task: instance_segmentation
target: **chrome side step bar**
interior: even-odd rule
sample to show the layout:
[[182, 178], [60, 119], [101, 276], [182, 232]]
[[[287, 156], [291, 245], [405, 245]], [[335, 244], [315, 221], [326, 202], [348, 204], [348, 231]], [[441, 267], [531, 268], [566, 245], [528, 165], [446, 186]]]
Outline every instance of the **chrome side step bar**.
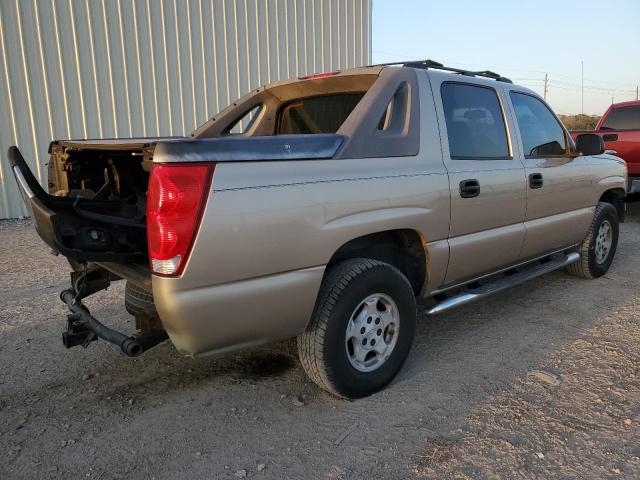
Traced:
[[500, 275], [496, 278], [488, 281], [474, 288], [468, 287], [461, 292], [442, 301], [426, 311], [426, 315], [435, 315], [465, 304], [473, 302], [506, 289], [523, 283], [534, 278], [564, 267], [579, 260], [580, 257], [578, 253], [572, 252], [572, 253], [557, 255], [546, 257], [547, 261], [543, 262], [535, 262], [530, 266], [525, 266], [520, 270], [510, 275], [506, 274]]

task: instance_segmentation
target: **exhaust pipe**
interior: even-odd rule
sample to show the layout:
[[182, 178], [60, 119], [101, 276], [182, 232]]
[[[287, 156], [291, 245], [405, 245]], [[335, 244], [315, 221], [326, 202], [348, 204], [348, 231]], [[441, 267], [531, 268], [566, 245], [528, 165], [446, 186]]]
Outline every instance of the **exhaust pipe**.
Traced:
[[63, 333], [63, 343], [68, 348], [78, 345], [86, 346], [97, 337], [116, 345], [129, 357], [137, 356], [166, 340], [168, 336], [165, 331], [144, 335], [138, 334], [129, 336], [107, 327], [90, 314], [89, 310], [84, 306], [74, 290], [69, 289], [62, 292], [60, 297], [72, 313], [69, 317], [68, 331]]

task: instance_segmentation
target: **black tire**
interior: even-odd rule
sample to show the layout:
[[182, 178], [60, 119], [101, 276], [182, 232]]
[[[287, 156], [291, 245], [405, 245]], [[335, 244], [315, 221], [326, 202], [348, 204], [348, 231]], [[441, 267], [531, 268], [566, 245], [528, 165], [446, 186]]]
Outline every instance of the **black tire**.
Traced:
[[[297, 338], [298, 354], [304, 369], [311, 379], [322, 388], [337, 396], [345, 398], [360, 398], [371, 394], [385, 387], [395, 376], [402, 366], [410, 350], [415, 333], [416, 317], [416, 303], [413, 290], [408, 280], [397, 268], [379, 261], [359, 258], [346, 260], [336, 264], [325, 274], [312, 317], [306, 331]], [[378, 293], [385, 295], [394, 301], [399, 315], [397, 340], [388, 357], [374, 371], [364, 372], [355, 369], [348, 357], [345, 336], [352, 315], [365, 298]]]
[[128, 313], [132, 315], [145, 314], [155, 314], [156, 310], [152, 293], [136, 285], [131, 282], [127, 281], [125, 288], [125, 307]]
[[[609, 203], [599, 202], [596, 207], [593, 220], [586, 237], [581, 244], [575, 251], [580, 254], [580, 259], [576, 262], [566, 267], [566, 270], [569, 274], [583, 278], [590, 279], [598, 278], [607, 272], [612, 262], [616, 252], [619, 234], [619, 220], [616, 208]], [[611, 227], [612, 239], [612, 243], [607, 255], [598, 263], [596, 252], [596, 239], [601, 226], [604, 222], [608, 222]]]

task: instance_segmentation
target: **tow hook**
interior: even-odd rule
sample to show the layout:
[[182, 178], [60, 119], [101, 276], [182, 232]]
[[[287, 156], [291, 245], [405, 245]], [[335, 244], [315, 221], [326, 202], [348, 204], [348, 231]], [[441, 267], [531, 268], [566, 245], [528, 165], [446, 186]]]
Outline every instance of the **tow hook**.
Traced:
[[168, 338], [166, 331], [162, 330], [154, 331], [144, 334], [137, 334], [130, 336], [107, 327], [90, 314], [88, 309], [82, 302], [75, 290], [71, 289], [62, 292], [60, 297], [72, 313], [67, 317], [67, 329], [63, 334], [63, 344], [68, 348], [80, 345], [86, 348], [90, 343], [99, 338], [116, 345], [128, 356], [135, 357], [164, 341]]
[[67, 317], [67, 330], [62, 335], [63, 339], [63, 343], [66, 348], [70, 348], [76, 346], [81, 345], [85, 348], [87, 348], [89, 344], [98, 338], [96, 334], [91, 329], [87, 321], [83, 320], [79, 314], [75, 313], [70, 313]]

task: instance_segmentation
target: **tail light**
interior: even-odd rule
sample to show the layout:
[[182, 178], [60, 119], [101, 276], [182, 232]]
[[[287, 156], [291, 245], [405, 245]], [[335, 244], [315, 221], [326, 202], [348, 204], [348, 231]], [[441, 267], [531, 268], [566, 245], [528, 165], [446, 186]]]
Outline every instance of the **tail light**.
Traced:
[[150, 176], [147, 200], [147, 230], [148, 248], [152, 272], [163, 276], [177, 276], [181, 274], [187, 261], [205, 206], [215, 164], [158, 164], [153, 166]]
[[334, 76], [340, 73], [340, 71], [331, 71], [333, 72], [329, 72], [319, 73], [303, 76], [298, 77], [298, 80], [306, 80], [324, 78]]

